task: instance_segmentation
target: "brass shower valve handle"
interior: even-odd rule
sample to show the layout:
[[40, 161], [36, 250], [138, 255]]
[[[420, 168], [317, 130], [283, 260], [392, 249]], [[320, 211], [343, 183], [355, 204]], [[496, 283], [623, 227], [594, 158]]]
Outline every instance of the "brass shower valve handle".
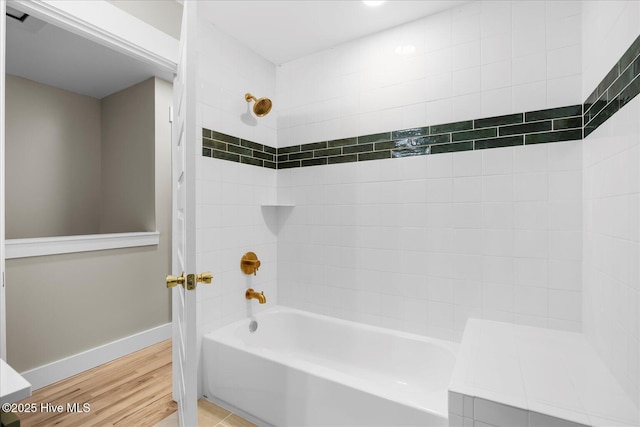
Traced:
[[259, 268], [261, 263], [258, 259], [256, 254], [253, 252], [247, 252], [242, 257], [240, 265], [241, 269], [244, 273], [248, 275], [252, 274], [255, 275]]

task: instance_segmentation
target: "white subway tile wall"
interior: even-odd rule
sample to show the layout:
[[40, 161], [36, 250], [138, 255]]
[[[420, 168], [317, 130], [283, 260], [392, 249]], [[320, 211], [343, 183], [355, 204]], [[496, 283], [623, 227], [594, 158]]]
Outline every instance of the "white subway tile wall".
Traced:
[[[296, 205], [280, 225], [278, 239], [279, 303], [326, 314], [456, 340], [460, 339], [467, 316], [507, 320], [526, 324], [576, 330], [581, 329], [581, 240], [579, 231], [556, 230], [549, 225], [558, 203], [573, 203], [574, 194], [581, 194], [581, 166], [575, 159], [581, 156], [581, 141], [438, 155], [283, 170], [278, 170], [278, 192]], [[569, 185], [573, 191], [559, 191], [554, 202], [550, 201], [553, 170], [577, 176]], [[562, 214], [572, 230], [581, 222], [582, 212], [578, 203]], [[361, 303], [344, 304], [345, 295]], [[551, 161], [551, 149], [561, 154]], [[371, 305], [363, 302], [368, 298], [374, 301]], [[557, 158], [568, 159], [562, 164]]]
[[[433, 15], [393, 29], [280, 65], [276, 74], [278, 93], [278, 143], [280, 147], [406, 128], [577, 104], [583, 102], [581, 70], [581, 2], [538, 1], [534, 2], [479, 1]], [[396, 54], [395, 46], [410, 44], [416, 47], [412, 54], [404, 56]]]
[[[239, 292], [252, 280], [267, 291], [269, 304], [279, 303], [359, 321], [456, 340], [471, 316], [577, 331], [583, 328], [612, 371], [637, 401], [639, 393], [639, 257], [638, 100], [633, 101], [584, 141], [584, 153], [578, 141], [273, 171], [211, 158], [199, 159], [198, 210], [199, 220], [198, 267], [218, 270], [217, 285], [200, 292], [203, 331], [247, 315], [249, 306]], [[274, 148], [457, 121], [582, 103], [636, 38], [640, 24], [640, 3], [633, 1], [607, 2], [545, 1], [478, 1], [276, 67], [206, 23], [201, 28], [198, 125]], [[247, 250], [255, 250], [266, 262], [256, 278], [243, 277], [237, 268], [237, 258]], [[274, 99], [274, 109], [267, 118], [255, 119], [242, 96], [247, 91]], [[413, 55], [399, 56], [393, 53], [398, 40], [416, 45]], [[260, 204], [277, 203], [279, 198], [296, 204], [293, 208], [263, 208]]]
[[[583, 317], [584, 331], [591, 343], [614, 375], [636, 404], [640, 406], [640, 243], [640, 178], [638, 174], [640, 167], [640, 105], [638, 99], [633, 99], [583, 141], [583, 278]], [[640, 31], [640, 3], [633, 1], [609, 2], [584, 2], [583, 7], [583, 95], [589, 96], [637, 38]], [[558, 276], [554, 283], [567, 276], [576, 276], [578, 271], [572, 268], [555, 270]], [[566, 218], [558, 218], [559, 222], [568, 226]]]
[[[640, 286], [639, 266], [640, 262], [639, 225], [640, 209], [640, 180], [638, 176], [640, 165], [640, 130], [638, 126], [640, 107], [638, 100], [634, 100], [590, 135], [584, 142], [584, 256], [583, 273], [584, 309], [584, 330], [594, 346], [622, 385], [636, 401], [640, 400], [639, 384], [640, 378], [638, 363], [640, 359]], [[576, 274], [572, 271], [565, 274]]]
[[[199, 318], [198, 325], [200, 333], [205, 333], [270, 306], [277, 304], [277, 208], [262, 207], [263, 204], [275, 204], [277, 195], [276, 170], [206, 157], [199, 157], [197, 163], [196, 221], [197, 225], [197, 271], [212, 271], [215, 277], [212, 286], [198, 287]], [[241, 138], [272, 146], [276, 144], [276, 111], [258, 120], [252, 113], [243, 96], [248, 91], [259, 97], [275, 97], [275, 66], [257, 55], [202, 19], [198, 25], [199, 37], [198, 54], [198, 127], [217, 130]], [[256, 276], [245, 276], [239, 268], [241, 256], [248, 251], [256, 252], [262, 264]], [[255, 301], [246, 301], [243, 295], [247, 286], [265, 292], [268, 304], [260, 305]]]

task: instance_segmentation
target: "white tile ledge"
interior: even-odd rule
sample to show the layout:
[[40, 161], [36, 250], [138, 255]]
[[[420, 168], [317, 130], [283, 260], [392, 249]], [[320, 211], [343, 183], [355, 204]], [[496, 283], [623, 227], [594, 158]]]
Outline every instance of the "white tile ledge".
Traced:
[[[467, 323], [450, 383], [450, 412], [462, 419], [466, 418], [501, 427], [520, 425], [524, 427], [538, 427], [537, 419], [544, 416], [553, 417], [561, 426], [640, 426], [639, 409], [620, 386], [592, 348], [583, 334], [471, 318]], [[489, 404], [493, 409], [486, 409]]]
[[7, 239], [5, 242], [5, 259], [12, 259], [52, 255], [103, 250], [125, 248], [158, 245], [160, 232], [149, 232], [114, 233], [102, 234], [48, 237], [41, 238]]

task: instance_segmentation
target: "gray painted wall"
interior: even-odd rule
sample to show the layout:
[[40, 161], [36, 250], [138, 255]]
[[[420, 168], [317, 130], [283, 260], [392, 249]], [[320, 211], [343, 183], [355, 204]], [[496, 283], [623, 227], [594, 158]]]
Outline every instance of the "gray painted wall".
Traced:
[[155, 147], [153, 130], [155, 113], [154, 100], [154, 79], [152, 78], [102, 99], [101, 154], [101, 200], [102, 204], [100, 226], [100, 233], [155, 231], [154, 192], [155, 169], [154, 164]]
[[[138, 122], [144, 125], [149, 135], [155, 135], [155, 159], [151, 173], [156, 176], [155, 189], [155, 225], [160, 234], [159, 246], [113, 250], [6, 260], [7, 337], [7, 360], [17, 371], [25, 371], [171, 321], [170, 292], [164, 287], [164, 278], [170, 271], [171, 243], [171, 184], [170, 180], [171, 136], [168, 112], [172, 99], [171, 84], [157, 79], [153, 79], [142, 84], [145, 88], [153, 87], [148, 96], [155, 94], [155, 120]], [[140, 89], [134, 86], [133, 93]]]
[[6, 75], [6, 239], [98, 233], [99, 229], [100, 197], [100, 101], [94, 98], [69, 92], [19, 77]]

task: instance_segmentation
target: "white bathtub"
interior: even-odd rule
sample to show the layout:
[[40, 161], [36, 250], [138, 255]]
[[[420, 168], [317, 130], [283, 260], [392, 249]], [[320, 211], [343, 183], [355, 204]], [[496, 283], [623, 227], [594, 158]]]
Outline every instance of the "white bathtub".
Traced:
[[258, 330], [250, 333], [248, 318], [203, 336], [203, 392], [207, 398], [239, 409], [268, 424], [279, 426], [447, 426], [447, 388], [454, 365], [458, 344], [337, 319], [283, 307], [276, 307], [257, 315]]

